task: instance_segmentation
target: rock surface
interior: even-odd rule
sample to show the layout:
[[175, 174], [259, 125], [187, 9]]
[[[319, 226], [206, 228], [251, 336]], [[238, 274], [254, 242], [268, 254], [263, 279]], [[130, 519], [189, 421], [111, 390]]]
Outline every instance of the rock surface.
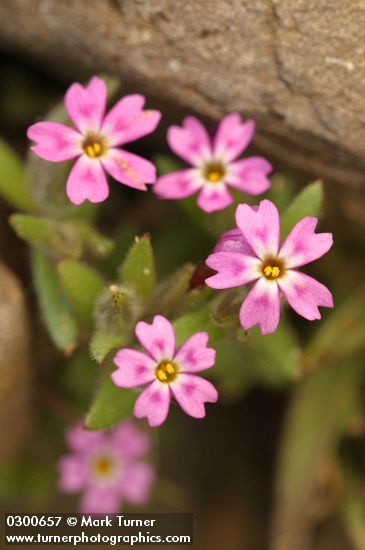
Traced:
[[111, 73], [121, 77], [126, 89], [139, 89], [166, 104], [178, 105], [186, 110], [199, 112], [214, 119], [229, 111], [239, 111], [258, 120], [256, 146], [273, 159], [300, 169], [307, 175], [320, 176], [335, 184], [330, 191], [346, 220], [364, 225], [365, 190], [365, 58], [364, 54], [365, 0], [343, 0], [339, 3], [323, 0], [230, 0], [212, 2], [208, 0], [103, 0], [61, 0], [2, 0], [0, 4], [0, 46], [40, 61], [53, 71], [80, 78], [99, 71]]
[[29, 433], [31, 420], [30, 407], [30, 371], [29, 348], [29, 328], [27, 324], [25, 302], [22, 290], [16, 278], [4, 265], [0, 263], [0, 293], [1, 297], [0, 308], [0, 441], [0, 461], [6, 460], [17, 451]]

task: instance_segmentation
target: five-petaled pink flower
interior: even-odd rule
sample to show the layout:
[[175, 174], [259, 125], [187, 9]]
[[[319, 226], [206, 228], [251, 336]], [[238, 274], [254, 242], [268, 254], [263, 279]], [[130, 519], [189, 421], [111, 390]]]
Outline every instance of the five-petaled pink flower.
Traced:
[[333, 241], [331, 233], [314, 233], [319, 219], [307, 216], [297, 223], [280, 248], [280, 230], [278, 210], [272, 202], [265, 200], [257, 207], [251, 207], [246, 204], [238, 205], [236, 212], [236, 221], [238, 228], [223, 234], [213, 253], [208, 257], [206, 264], [219, 273], [206, 279], [206, 284], [212, 288], [223, 289], [240, 286], [256, 281], [242, 304], [240, 312], [240, 321], [245, 330], [259, 324], [262, 335], [274, 332], [278, 326], [280, 315], [280, 292], [282, 292], [291, 307], [300, 315], [309, 320], [321, 319], [318, 306], [333, 307], [332, 295], [325, 286], [306, 274], [299, 272], [296, 268], [305, 265], [322, 256], [331, 248]]
[[172, 395], [186, 414], [196, 418], [202, 418], [206, 415], [204, 402], [215, 403], [218, 398], [217, 389], [208, 381], [194, 374], [214, 366], [216, 351], [207, 347], [208, 337], [207, 332], [199, 332], [190, 337], [180, 348], [176, 353], [175, 348], [175, 335], [173, 327], [169, 321], [160, 315], [156, 315], [151, 325], [144, 322], [138, 322], [135, 329], [136, 335], [142, 346], [148, 351], [150, 355], [131, 349], [120, 349], [115, 356], [114, 363], [119, 367], [112, 375], [112, 380], [118, 387], [131, 388], [147, 384], [147, 388], [137, 398], [134, 409], [134, 415], [138, 418], [147, 417], [150, 426], [155, 427], [161, 425], [165, 420], [168, 414], [171, 399]]
[[142, 505], [148, 500], [151, 488], [155, 478], [155, 472], [150, 465], [140, 461], [141, 457], [149, 451], [150, 445], [150, 440], [148, 436], [137, 429], [131, 421], [125, 421], [111, 431], [89, 431], [82, 428], [80, 423], [69, 430], [66, 436], [71, 453], [60, 458], [58, 462], [59, 480], [58, 485], [61, 492], [72, 493], [82, 492], [80, 507], [82, 513], [115, 513], [119, 511], [121, 502], [126, 501], [133, 504]]
[[72, 84], [65, 94], [65, 106], [68, 114], [77, 129], [51, 121], [37, 123], [28, 128], [27, 136], [36, 143], [31, 148], [36, 154], [48, 161], [60, 162], [79, 157], [72, 168], [67, 181], [67, 194], [72, 203], [79, 204], [86, 200], [97, 203], [105, 200], [110, 193], [104, 170], [117, 180], [131, 187], [141, 190], [146, 190], [145, 183], [154, 183], [156, 179], [156, 170], [152, 163], [138, 156], [116, 147], [135, 140], [152, 132], [156, 127], [160, 119], [160, 112], [153, 110], [143, 110], [145, 99], [142, 95], [135, 94], [123, 97], [105, 116], [107, 97], [107, 89], [103, 80], [94, 76], [85, 88], [77, 83]]
[[195, 117], [189, 116], [184, 119], [182, 127], [174, 126], [169, 127], [167, 138], [170, 148], [185, 161], [193, 167], [168, 174], [160, 177], [154, 186], [154, 192], [163, 199], [180, 199], [191, 195], [199, 191], [197, 203], [205, 212], [211, 212], [223, 209], [232, 203], [232, 197], [227, 188], [229, 186], [252, 195], [258, 195], [266, 191], [270, 186], [270, 182], [267, 176], [273, 168], [268, 161], [262, 157], [256, 156], [240, 160], [236, 160], [247, 147], [254, 134], [255, 124], [253, 120], [248, 120], [242, 124], [240, 114], [234, 113], [223, 118], [218, 127], [215, 137], [211, 140], [204, 126]]

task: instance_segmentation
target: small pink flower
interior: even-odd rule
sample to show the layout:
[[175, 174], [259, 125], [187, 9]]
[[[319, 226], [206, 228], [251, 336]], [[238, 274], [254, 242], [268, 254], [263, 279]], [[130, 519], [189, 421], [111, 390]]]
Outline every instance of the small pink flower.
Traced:
[[146, 388], [137, 399], [134, 408], [134, 415], [138, 418], [146, 417], [151, 427], [160, 426], [165, 420], [168, 414], [171, 399], [172, 395], [186, 414], [196, 418], [202, 418], [206, 415], [204, 402], [215, 403], [218, 398], [217, 389], [208, 381], [194, 374], [214, 366], [216, 351], [207, 347], [208, 336], [206, 332], [197, 333], [190, 337], [180, 348], [176, 353], [175, 348], [175, 336], [173, 327], [169, 321], [160, 315], [156, 315], [151, 325], [144, 322], [137, 323], [135, 331], [138, 339], [142, 346], [148, 351], [150, 355], [131, 349], [120, 349], [114, 357], [114, 362], [118, 368], [112, 375], [113, 382], [118, 386], [124, 388], [132, 388], [147, 384]]
[[295, 269], [321, 257], [331, 248], [333, 241], [331, 233], [314, 233], [319, 219], [307, 216], [297, 223], [280, 248], [280, 230], [278, 210], [272, 202], [265, 200], [257, 207], [251, 207], [246, 204], [238, 205], [236, 212], [236, 222], [238, 227], [222, 235], [214, 251], [205, 262], [218, 273], [206, 280], [206, 284], [212, 288], [223, 289], [244, 285], [256, 281], [242, 304], [240, 312], [240, 321], [245, 330], [259, 324], [262, 335], [274, 332], [278, 326], [280, 315], [280, 293], [282, 293], [292, 308], [300, 315], [309, 320], [321, 319], [318, 306], [333, 307], [332, 295], [325, 286], [306, 274], [300, 272]]
[[150, 438], [137, 429], [131, 421], [125, 421], [111, 431], [89, 431], [82, 428], [80, 423], [69, 430], [66, 437], [71, 453], [60, 458], [58, 462], [59, 478], [58, 486], [61, 491], [67, 493], [83, 492], [80, 504], [80, 510], [84, 513], [117, 513], [120, 509], [120, 503], [124, 501], [141, 506], [148, 500], [151, 487], [155, 478], [155, 473], [151, 466], [139, 460], [150, 449]]
[[118, 181], [140, 190], [146, 190], [145, 183], [154, 183], [156, 179], [156, 171], [153, 164], [138, 156], [116, 147], [135, 140], [152, 132], [156, 127], [160, 119], [160, 112], [152, 110], [142, 111], [145, 99], [142, 95], [135, 94], [123, 97], [105, 116], [107, 97], [107, 89], [103, 80], [94, 76], [85, 87], [77, 83], [71, 85], [65, 94], [65, 106], [69, 116], [76, 128], [53, 122], [42, 122], [32, 125], [27, 132], [27, 137], [37, 143], [30, 148], [38, 155], [47, 161], [60, 162], [78, 157], [68, 177], [66, 191], [71, 202], [78, 205], [86, 199], [95, 203], [104, 201], [110, 194], [104, 170]]
[[227, 188], [229, 186], [252, 195], [258, 195], [266, 191], [270, 186], [270, 182], [267, 176], [273, 168], [268, 161], [262, 157], [256, 156], [241, 160], [236, 160], [248, 146], [254, 134], [255, 124], [253, 120], [248, 120], [242, 124], [240, 114], [234, 113], [222, 118], [213, 140], [211, 140], [204, 126], [195, 118], [191, 116], [185, 118], [182, 127], [174, 126], [169, 127], [167, 138], [170, 148], [179, 156], [193, 167], [168, 174], [160, 177], [154, 187], [154, 192], [163, 199], [178, 199], [187, 197], [199, 191], [197, 203], [204, 212], [211, 212], [223, 209], [232, 203], [232, 197]]

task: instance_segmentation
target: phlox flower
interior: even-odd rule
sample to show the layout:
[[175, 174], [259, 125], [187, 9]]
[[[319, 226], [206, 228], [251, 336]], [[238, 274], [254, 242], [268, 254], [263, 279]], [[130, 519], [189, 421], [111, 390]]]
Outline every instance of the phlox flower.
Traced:
[[197, 418], [202, 418], [206, 415], [204, 402], [215, 403], [218, 398], [217, 389], [208, 381], [194, 374], [214, 366], [216, 351], [207, 347], [208, 337], [207, 332], [200, 332], [193, 335], [181, 346], [179, 350], [175, 352], [175, 334], [172, 324], [164, 317], [156, 314], [152, 323], [138, 322], [135, 329], [137, 338], [148, 354], [132, 349], [120, 349], [114, 357], [114, 362], [119, 368], [112, 373], [112, 380], [118, 386], [124, 388], [131, 388], [146, 385], [146, 389], [137, 398], [134, 409], [134, 415], [138, 418], [146, 417], [151, 427], [155, 427], [161, 425], [167, 417], [172, 396], [187, 415]]
[[156, 170], [152, 163], [138, 156], [117, 147], [151, 133], [156, 127], [160, 119], [160, 112], [153, 110], [143, 110], [145, 98], [137, 94], [125, 96], [105, 115], [107, 96], [107, 88], [102, 79], [94, 76], [85, 87], [78, 83], [71, 84], [65, 95], [65, 108], [71, 120], [76, 128], [50, 121], [40, 122], [28, 127], [27, 136], [36, 143], [31, 148], [34, 153], [48, 161], [59, 162], [77, 158], [67, 180], [66, 191], [71, 202], [77, 205], [87, 199], [95, 203], [104, 201], [110, 194], [105, 171], [118, 181], [139, 190], [146, 190], [146, 183], [154, 183], [156, 179]]
[[232, 197], [227, 187], [232, 187], [251, 195], [258, 195], [266, 191], [270, 186], [270, 181], [267, 176], [273, 168], [268, 161], [260, 156], [254, 156], [244, 159], [236, 160], [248, 146], [254, 134], [255, 124], [253, 120], [248, 120], [242, 124], [240, 114], [234, 113], [222, 118], [213, 140], [199, 120], [191, 116], [185, 117], [182, 127], [170, 126], [167, 136], [168, 143], [173, 152], [193, 167], [159, 177], [153, 189], [158, 196], [165, 199], [180, 199], [199, 192], [197, 203], [201, 209], [208, 213], [223, 209], [232, 203]]
[[333, 300], [330, 292], [325, 286], [306, 274], [300, 272], [296, 269], [321, 257], [331, 248], [333, 241], [331, 233], [314, 233], [319, 219], [312, 217], [305, 217], [296, 224], [280, 248], [280, 227], [278, 210], [272, 202], [265, 200], [257, 207], [251, 207], [246, 204], [238, 205], [236, 212], [237, 228], [222, 235], [213, 253], [206, 259], [206, 264], [218, 273], [206, 279], [206, 285], [216, 289], [224, 289], [244, 285], [255, 282], [252, 288], [248, 293], [240, 309], [240, 321], [245, 330], [259, 324], [262, 335], [274, 332], [278, 326], [280, 315], [280, 294], [283, 294], [290, 305], [298, 314], [309, 320], [321, 319], [318, 306], [333, 307]]
[[90, 431], [83, 429], [81, 424], [74, 425], [67, 433], [66, 437], [70, 453], [60, 458], [58, 462], [59, 479], [58, 484], [60, 491], [67, 493], [82, 493], [79, 510], [83, 513], [114, 513], [118, 512], [123, 501], [142, 506], [148, 500], [151, 487], [155, 478], [154, 469], [148, 464], [140, 460], [150, 449], [150, 439], [146, 434], [137, 429], [131, 421], [125, 421], [112, 430], [104, 431]]

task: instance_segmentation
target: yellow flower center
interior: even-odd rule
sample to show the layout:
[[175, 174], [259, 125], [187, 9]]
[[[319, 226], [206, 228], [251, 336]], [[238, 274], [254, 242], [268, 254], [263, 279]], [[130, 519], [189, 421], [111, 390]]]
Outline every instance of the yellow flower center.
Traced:
[[106, 145], [105, 140], [102, 136], [99, 136], [95, 134], [89, 134], [85, 139], [82, 144], [82, 148], [85, 154], [90, 158], [97, 158], [103, 155], [106, 149]]
[[277, 258], [269, 258], [264, 261], [261, 269], [263, 274], [265, 278], [269, 280], [273, 280], [277, 279], [283, 275], [285, 271], [285, 267], [283, 261]]
[[178, 368], [176, 364], [169, 360], [163, 360], [157, 365], [155, 372], [156, 378], [160, 381], [164, 383], [171, 383], [176, 377], [178, 372]]
[[203, 176], [208, 182], [213, 184], [221, 182], [224, 177], [226, 173], [226, 169], [222, 163], [218, 161], [213, 161], [206, 164], [203, 171]]
[[276, 266], [266, 266], [263, 271], [266, 278], [273, 278], [271, 279], [278, 278], [280, 275], [280, 268]]
[[93, 475], [98, 478], [103, 478], [107, 477], [111, 475], [114, 469], [114, 464], [111, 458], [107, 456], [100, 456], [93, 462], [92, 467]]

